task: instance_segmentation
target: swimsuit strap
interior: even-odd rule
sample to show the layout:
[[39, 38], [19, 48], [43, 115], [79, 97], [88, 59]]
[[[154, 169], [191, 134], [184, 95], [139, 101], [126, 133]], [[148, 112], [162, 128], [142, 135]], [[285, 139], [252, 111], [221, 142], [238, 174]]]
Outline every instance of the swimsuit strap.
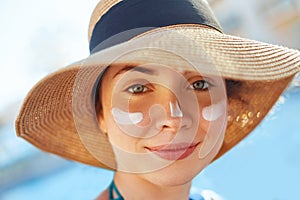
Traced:
[[[108, 189], [109, 191], [109, 200], [124, 200], [124, 199], [120, 193], [114, 182], [114, 180], [112, 180], [111, 184], [110, 184]], [[117, 198], [113, 198], [113, 193], [114, 191], [117, 195]], [[204, 199], [201, 195], [201, 198], [198, 200], [204, 200]], [[189, 200], [194, 200], [194, 199], [190, 197]]]
[[[117, 188], [114, 182], [114, 180], [112, 180], [112, 181], [108, 189], [109, 189], [109, 200], [124, 200], [124, 199]], [[113, 190], [117, 195], [118, 197], [117, 198], [113, 198]]]

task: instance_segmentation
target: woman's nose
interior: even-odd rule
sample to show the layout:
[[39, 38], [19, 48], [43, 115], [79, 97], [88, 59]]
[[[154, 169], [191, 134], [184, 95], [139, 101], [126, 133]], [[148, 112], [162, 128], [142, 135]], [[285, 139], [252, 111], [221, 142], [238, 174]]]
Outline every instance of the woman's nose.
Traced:
[[175, 118], [176, 117], [183, 117], [183, 114], [177, 100], [176, 101], [175, 103], [170, 101], [169, 104], [169, 108], [170, 116]]
[[169, 129], [174, 131], [178, 131], [178, 130], [183, 128], [186, 129], [191, 127], [192, 125], [192, 119], [190, 113], [189, 113], [182, 108], [184, 107], [182, 104], [172, 92], [168, 92], [170, 93], [165, 93], [164, 97], [160, 98], [164, 100], [159, 104], [161, 104], [165, 111], [166, 115], [163, 120], [159, 120], [155, 123], [157, 123], [157, 128], [161, 130], [162, 129]]

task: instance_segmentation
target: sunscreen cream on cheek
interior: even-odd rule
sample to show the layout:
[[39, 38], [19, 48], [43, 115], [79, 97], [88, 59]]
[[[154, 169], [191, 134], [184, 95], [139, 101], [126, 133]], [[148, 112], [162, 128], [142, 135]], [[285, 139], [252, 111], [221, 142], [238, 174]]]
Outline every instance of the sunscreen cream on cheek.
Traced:
[[113, 116], [116, 123], [123, 125], [134, 125], [140, 123], [143, 119], [143, 114], [140, 112], [136, 112], [132, 113], [124, 111], [118, 108], [112, 108], [111, 110], [112, 116]]
[[216, 120], [224, 114], [226, 109], [225, 105], [225, 101], [221, 101], [219, 102], [203, 108], [202, 111], [202, 115], [205, 120], [210, 121], [214, 121]]

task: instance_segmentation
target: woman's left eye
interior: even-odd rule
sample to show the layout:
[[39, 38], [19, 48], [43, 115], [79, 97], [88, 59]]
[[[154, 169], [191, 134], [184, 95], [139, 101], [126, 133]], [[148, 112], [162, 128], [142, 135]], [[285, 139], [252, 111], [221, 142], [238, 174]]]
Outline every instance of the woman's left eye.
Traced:
[[142, 93], [148, 91], [148, 88], [145, 86], [141, 84], [136, 84], [134, 85], [133, 85], [128, 88], [127, 87], [127, 91], [131, 92], [129, 93], [134, 93], [134, 94], [138, 93]]
[[194, 82], [189, 86], [190, 89], [199, 90], [205, 90], [209, 88], [210, 87], [210, 83], [204, 80], [198, 80]]

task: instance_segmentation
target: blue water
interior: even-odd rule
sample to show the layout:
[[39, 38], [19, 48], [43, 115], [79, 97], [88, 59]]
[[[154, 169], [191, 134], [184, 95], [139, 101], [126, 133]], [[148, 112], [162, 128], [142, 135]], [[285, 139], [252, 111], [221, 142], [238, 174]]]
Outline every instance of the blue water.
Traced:
[[112, 176], [112, 172], [79, 164], [74, 163], [67, 167], [62, 169], [56, 172], [43, 177], [37, 178], [24, 183], [0, 195], [0, 200], [29, 200], [42, 199], [46, 200], [75, 199], [92, 199], [96, 197], [101, 191], [104, 188], [110, 183]]
[[[300, 157], [298, 153], [300, 150], [300, 91], [285, 93], [285, 103], [277, 106], [274, 114], [269, 115], [259, 127], [248, 137], [231, 151], [221, 158], [212, 164], [193, 180], [193, 190], [197, 192], [208, 189], [212, 190], [216, 192], [225, 199], [229, 200], [278, 199], [296, 199], [299, 195], [300, 165]], [[44, 199], [44, 200], [92, 199], [96, 197], [111, 181], [113, 173], [109, 171], [70, 162], [70, 164], [54, 172], [19, 184], [1, 193], [0, 200], [27, 200]]]

